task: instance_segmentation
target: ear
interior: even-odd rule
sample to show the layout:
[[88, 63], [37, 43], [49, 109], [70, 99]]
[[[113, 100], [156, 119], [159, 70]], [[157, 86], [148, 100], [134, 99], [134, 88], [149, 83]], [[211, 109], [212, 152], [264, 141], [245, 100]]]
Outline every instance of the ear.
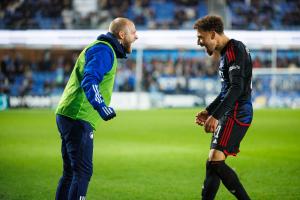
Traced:
[[120, 39], [124, 39], [125, 37], [125, 32], [124, 31], [120, 31], [118, 34], [118, 35]]
[[212, 31], [211, 34], [211, 39], [215, 39], [216, 32], [214, 31]]

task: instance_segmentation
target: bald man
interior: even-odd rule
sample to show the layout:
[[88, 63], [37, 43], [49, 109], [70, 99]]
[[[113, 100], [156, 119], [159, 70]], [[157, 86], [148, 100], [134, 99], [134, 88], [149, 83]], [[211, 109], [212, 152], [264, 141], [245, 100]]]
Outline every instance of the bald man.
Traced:
[[85, 47], [79, 56], [64, 91], [56, 111], [56, 120], [62, 143], [61, 150], [63, 161], [63, 174], [59, 181], [56, 193], [56, 200], [85, 200], [88, 186], [93, 170], [92, 156], [93, 152], [93, 132], [101, 118], [105, 121], [110, 120], [116, 116], [115, 110], [109, 106], [113, 89], [114, 81], [117, 68], [117, 58], [126, 58], [126, 54], [131, 53], [132, 49], [131, 44], [138, 39], [134, 23], [128, 19], [124, 18], [116, 18], [111, 22], [108, 33], [100, 35], [97, 40]]

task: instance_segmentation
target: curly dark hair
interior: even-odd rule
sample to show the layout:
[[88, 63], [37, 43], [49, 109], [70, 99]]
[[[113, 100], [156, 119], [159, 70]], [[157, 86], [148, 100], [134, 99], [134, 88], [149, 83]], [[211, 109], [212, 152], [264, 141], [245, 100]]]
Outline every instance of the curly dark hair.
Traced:
[[216, 16], [210, 16], [208, 15], [204, 17], [197, 20], [194, 25], [194, 29], [205, 31], [214, 31], [218, 33], [219, 34], [223, 34], [224, 28], [223, 22], [221, 18], [222, 17]]

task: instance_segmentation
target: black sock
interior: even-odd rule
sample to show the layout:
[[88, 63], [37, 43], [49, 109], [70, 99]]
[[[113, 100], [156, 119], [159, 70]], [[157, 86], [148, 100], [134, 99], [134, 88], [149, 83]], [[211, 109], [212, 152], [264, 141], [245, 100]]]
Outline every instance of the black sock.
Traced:
[[204, 181], [204, 184], [202, 188], [202, 200], [212, 200], [214, 199], [217, 192], [219, 188], [220, 183], [220, 179], [216, 172], [214, 171], [210, 165], [211, 165], [209, 161], [207, 161], [206, 164], [206, 177]]
[[226, 165], [224, 161], [212, 161], [211, 160], [210, 165], [213, 169], [219, 176], [226, 188], [235, 196], [240, 200], [250, 200], [249, 196], [240, 182], [238, 177], [236, 173], [227, 165]]

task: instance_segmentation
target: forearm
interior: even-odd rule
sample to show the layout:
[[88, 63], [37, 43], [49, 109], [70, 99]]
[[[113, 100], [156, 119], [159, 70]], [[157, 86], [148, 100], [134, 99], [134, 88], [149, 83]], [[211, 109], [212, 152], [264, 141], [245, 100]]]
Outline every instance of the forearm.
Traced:
[[116, 114], [113, 108], [109, 107], [107, 107], [101, 94], [98, 89], [99, 81], [96, 81], [99, 79], [95, 79], [92, 75], [85, 75], [81, 85], [83, 89], [88, 100], [93, 107], [98, 112], [102, 119], [106, 121], [111, 119], [115, 117], [117, 115]]
[[94, 109], [98, 110], [100, 109], [102, 104], [104, 104], [103, 98], [102, 97], [98, 89], [99, 82], [96, 78], [89, 74], [85, 74], [82, 82], [81, 85], [88, 100], [93, 107]]
[[219, 104], [213, 112], [212, 115], [214, 118], [219, 119], [228, 111], [232, 110], [237, 99], [238, 99], [242, 92], [242, 89], [238, 86], [231, 86], [225, 96], [222, 102], [219, 103]]
[[220, 104], [221, 100], [221, 92], [214, 100], [211, 104], [206, 107], [206, 109], [209, 115], [211, 115], [218, 105]]

